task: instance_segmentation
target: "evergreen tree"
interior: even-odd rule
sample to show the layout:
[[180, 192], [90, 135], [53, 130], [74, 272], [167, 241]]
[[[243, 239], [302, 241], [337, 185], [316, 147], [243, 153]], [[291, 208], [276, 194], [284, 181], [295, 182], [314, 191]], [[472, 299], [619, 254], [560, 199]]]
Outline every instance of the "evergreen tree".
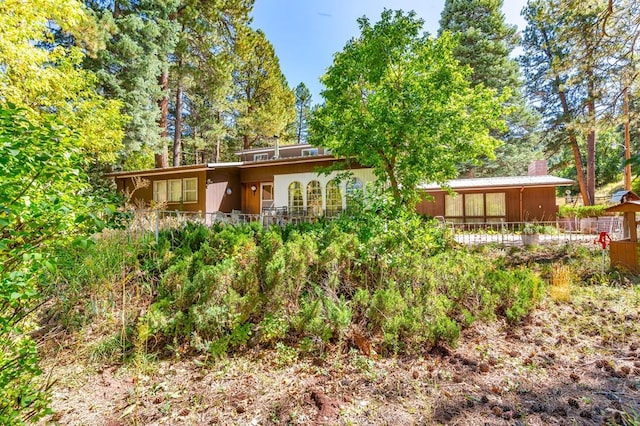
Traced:
[[298, 144], [307, 142], [308, 124], [311, 112], [311, 103], [312, 99], [310, 91], [302, 81], [295, 89], [296, 107], [296, 120], [295, 124], [296, 128], [296, 140]]
[[210, 144], [209, 140], [213, 135], [216, 145], [216, 158], [219, 159], [220, 139], [225, 136], [226, 127], [222, 125], [221, 117], [229, 106], [227, 100], [232, 94], [232, 72], [233, 50], [238, 29], [247, 25], [249, 20], [248, 16], [253, 4], [253, 0], [220, 0], [216, 1], [186, 0], [178, 10], [176, 19], [180, 26], [179, 39], [173, 56], [174, 60], [171, 66], [174, 122], [173, 131], [173, 150], [174, 166], [181, 164], [183, 136], [189, 138], [193, 149], [204, 148]]
[[620, 92], [610, 84], [618, 70], [615, 59], [617, 47], [615, 41], [603, 36], [603, 19], [607, 4], [606, 0], [594, 0], [590, 2], [550, 0], [530, 0], [524, 13], [528, 22], [523, 43], [525, 53], [522, 58], [531, 99], [539, 104], [544, 118], [547, 136], [551, 136], [548, 148], [559, 152], [570, 151], [584, 204], [591, 205], [595, 200], [596, 170], [596, 136], [605, 112], [610, 110], [610, 98], [613, 92]]
[[471, 80], [473, 85], [483, 84], [485, 87], [497, 90], [499, 94], [509, 93], [505, 104], [507, 113], [505, 117], [508, 127], [507, 131], [496, 135], [504, 144], [496, 150], [496, 160], [486, 160], [483, 166], [472, 167], [468, 171], [477, 175], [514, 174], [523, 174], [535, 154], [534, 150], [536, 138], [532, 131], [536, 123], [536, 118], [526, 106], [520, 89], [522, 84], [519, 66], [516, 60], [510, 58], [510, 54], [517, 45], [518, 39], [515, 26], [506, 25], [502, 11], [503, 0], [447, 0], [440, 20], [440, 32], [449, 31], [457, 36], [459, 43], [454, 50], [455, 58], [463, 65], [472, 67]]
[[140, 154], [148, 156], [149, 151], [161, 152], [167, 140], [161, 140], [162, 130], [159, 124], [161, 117], [161, 101], [164, 96], [161, 77], [167, 69], [167, 56], [174, 50], [176, 42], [176, 26], [171, 20], [178, 6], [178, 0], [148, 1], [137, 2], [117, 0], [112, 2], [90, 0], [86, 2], [103, 26], [108, 29], [109, 35], [106, 41], [106, 49], [101, 51], [93, 58], [89, 57], [85, 59], [85, 67], [95, 72], [102, 91], [106, 97], [121, 100], [124, 104], [124, 113], [131, 118], [125, 127], [124, 150], [121, 154], [121, 161], [138, 165], [149, 165], [149, 162], [136, 162]]
[[236, 62], [233, 74], [235, 87], [234, 102], [234, 114], [237, 136], [243, 149], [264, 143], [274, 135], [281, 135], [295, 119], [295, 97], [293, 92], [288, 86], [285, 78], [280, 69], [279, 62], [271, 45], [261, 30], [256, 31], [247, 27], [239, 31], [235, 48]]

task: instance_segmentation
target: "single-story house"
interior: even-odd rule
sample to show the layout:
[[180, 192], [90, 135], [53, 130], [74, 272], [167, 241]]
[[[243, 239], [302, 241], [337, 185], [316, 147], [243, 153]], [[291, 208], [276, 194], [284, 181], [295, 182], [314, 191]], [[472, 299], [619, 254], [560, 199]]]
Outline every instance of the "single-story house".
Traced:
[[[150, 184], [136, 191], [132, 198], [146, 205], [163, 204], [167, 210], [176, 210], [208, 213], [237, 211], [247, 214], [258, 214], [265, 211], [279, 210], [302, 215], [334, 215], [347, 207], [347, 194], [353, 189], [361, 189], [366, 192], [367, 184], [376, 180], [372, 170], [351, 163], [352, 180], [337, 179], [340, 172], [334, 171], [326, 175], [321, 170], [343, 160], [335, 157], [328, 150], [304, 144], [266, 148], [258, 148], [238, 152], [239, 162], [213, 163], [112, 173], [107, 176], [115, 179], [118, 190], [125, 192], [134, 189], [134, 179], [143, 178]], [[555, 199], [555, 186], [572, 185], [573, 181], [547, 175], [545, 166], [544, 173], [537, 176], [453, 180], [447, 185], [459, 195], [453, 196], [437, 185], [423, 185], [422, 189], [433, 198], [418, 204], [417, 211], [427, 215], [444, 217], [448, 220], [460, 222], [476, 222], [542, 220], [554, 219], [557, 211]]]

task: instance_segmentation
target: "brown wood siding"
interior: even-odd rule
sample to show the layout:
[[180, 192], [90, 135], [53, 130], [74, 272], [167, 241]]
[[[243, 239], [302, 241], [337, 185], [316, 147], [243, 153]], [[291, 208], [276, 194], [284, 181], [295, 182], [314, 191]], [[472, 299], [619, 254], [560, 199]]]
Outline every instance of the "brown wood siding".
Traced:
[[640, 243], [634, 242], [626, 240], [628, 241], [612, 241], [610, 244], [610, 252], [611, 266], [627, 269], [632, 272], [636, 273], [640, 272], [640, 268], [638, 262]]
[[555, 188], [551, 187], [545, 188], [537, 188], [525, 188], [523, 195], [523, 221], [550, 221], [555, 220], [557, 211], [555, 195]]
[[[233, 210], [241, 210], [241, 205], [242, 189], [239, 177], [239, 170], [235, 168], [212, 170], [207, 172], [207, 180], [212, 183], [207, 184], [206, 193], [206, 212], [214, 212], [218, 211], [222, 212], [229, 213]], [[229, 196], [226, 192], [227, 188], [231, 189], [231, 193]]]
[[[242, 211], [249, 214], [260, 214], [260, 182], [248, 182], [242, 184]], [[256, 191], [252, 191], [250, 187], [255, 184]]]
[[444, 216], [444, 212], [445, 206], [444, 202], [445, 198], [445, 192], [430, 192], [429, 195], [434, 199], [424, 199], [416, 205], [416, 209], [418, 213], [434, 217], [437, 216]]
[[320, 164], [314, 162], [297, 164], [283, 164], [271, 166], [243, 168], [241, 172], [241, 183], [260, 182], [272, 182], [274, 175], [297, 173], [315, 172], [334, 163], [334, 161], [327, 161]]
[[[194, 172], [167, 174], [146, 177], [145, 179], [149, 181], [148, 187], [138, 189], [133, 195], [132, 202], [137, 206], [149, 207], [153, 198], [153, 182], [158, 181], [176, 179], [198, 178], [198, 201], [194, 203], [167, 203], [166, 210], [197, 211], [205, 212], [206, 183], [206, 170]], [[132, 178], [116, 178], [118, 189], [122, 192], [121, 188], [125, 188], [130, 192], [133, 188]]]
[[[505, 202], [506, 216], [505, 220], [509, 222], [532, 221], [548, 221], [555, 220], [557, 209], [555, 195], [555, 188], [551, 187], [530, 187], [522, 189], [522, 218], [521, 215], [521, 188], [465, 190], [457, 190], [456, 192], [460, 194], [497, 193], [505, 193]], [[431, 216], [445, 216], [445, 204], [446, 192], [440, 190], [426, 192], [434, 198], [434, 201], [424, 200], [416, 205], [418, 213]]]

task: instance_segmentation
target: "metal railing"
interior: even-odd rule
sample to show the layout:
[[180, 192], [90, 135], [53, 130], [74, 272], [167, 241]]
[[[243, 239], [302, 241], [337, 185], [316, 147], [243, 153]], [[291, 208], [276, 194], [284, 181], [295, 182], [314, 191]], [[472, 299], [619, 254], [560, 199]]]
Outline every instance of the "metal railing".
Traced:
[[[194, 222], [210, 226], [218, 223], [232, 225], [258, 223], [265, 227], [316, 222], [321, 217], [306, 211], [289, 212], [283, 208], [278, 209], [265, 209], [259, 214], [249, 214], [234, 210], [230, 213], [212, 212], [138, 210], [133, 212], [133, 218], [129, 227], [130, 232], [152, 231], [158, 239], [160, 229], [178, 227]], [[622, 217], [606, 217], [569, 220], [561, 219], [551, 222], [535, 222], [536, 229], [542, 230], [537, 237], [537, 244], [563, 243], [593, 243], [601, 232], [607, 232], [613, 240], [622, 239]], [[532, 223], [516, 222], [469, 223], [454, 223], [440, 218], [442, 225], [450, 230], [456, 242], [468, 245], [492, 244], [509, 245], [523, 245], [523, 230]], [[337, 215], [323, 215], [324, 219], [331, 219]]]
[[614, 240], [622, 238], [622, 217], [602, 217], [577, 220], [561, 220], [550, 222], [535, 222], [535, 229], [539, 231], [535, 238], [525, 236], [530, 234], [531, 223], [517, 222], [475, 223], [461, 223], [443, 222], [443, 225], [450, 229], [456, 242], [468, 245], [490, 244], [511, 245], [521, 245], [533, 242], [541, 244], [564, 243], [592, 243], [597, 239], [600, 232], [606, 232]]

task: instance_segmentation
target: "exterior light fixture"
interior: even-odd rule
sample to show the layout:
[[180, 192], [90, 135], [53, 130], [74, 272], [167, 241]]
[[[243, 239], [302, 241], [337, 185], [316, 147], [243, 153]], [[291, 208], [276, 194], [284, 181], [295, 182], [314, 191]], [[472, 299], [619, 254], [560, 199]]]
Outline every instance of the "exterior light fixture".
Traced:
[[257, 186], [255, 185], [251, 185], [250, 189], [254, 194], [257, 190]]
[[225, 192], [227, 196], [228, 195], [231, 195], [232, 193], [232, 189], [229, 187], [227, 187]]

